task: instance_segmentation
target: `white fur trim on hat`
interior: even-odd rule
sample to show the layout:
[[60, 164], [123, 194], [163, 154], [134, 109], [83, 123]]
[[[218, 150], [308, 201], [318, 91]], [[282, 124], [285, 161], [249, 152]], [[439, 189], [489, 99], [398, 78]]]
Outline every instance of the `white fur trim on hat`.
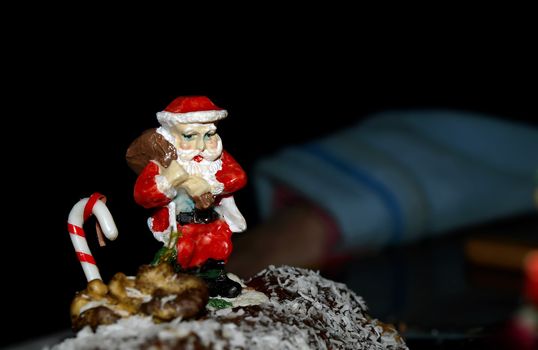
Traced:
[[226, 117], [228, 112], [225, 110], [209, 110], [207, 111], [199, 111], [183, 113], [175, 113], [164, 111], [156, 113], [157, 117], [160, 124], [164, 126], [172, 126], [179, 123], [183, 124], [188, 123], [205, 123], [217, 121]]

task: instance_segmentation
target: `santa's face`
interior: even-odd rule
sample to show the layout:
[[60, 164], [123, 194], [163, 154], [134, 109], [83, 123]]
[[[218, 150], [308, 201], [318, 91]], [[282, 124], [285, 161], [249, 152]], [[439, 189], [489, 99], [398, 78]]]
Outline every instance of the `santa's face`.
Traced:
[[219, 158], [222, 153], [222, 142], [216, 131], [217, 129], [214, 123], [205, 123], [201, 124], [197, 123], [193, 123], [189, 124], [177, 124], [170, 130], [176, 140], [175, 145], [177, 149], [178, 159], [185, 161], [189, 161], [196, 157], [204, 159], [208, 161], [213, 161]]

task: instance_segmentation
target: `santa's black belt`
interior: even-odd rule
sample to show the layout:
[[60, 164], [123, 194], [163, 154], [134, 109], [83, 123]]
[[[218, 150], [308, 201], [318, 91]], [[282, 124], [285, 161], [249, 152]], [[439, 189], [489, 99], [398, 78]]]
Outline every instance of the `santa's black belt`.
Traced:
[[178, 222], [182, 225], [194, 223], [200, 224], [203, 223], [209, 223], [214, 221], [218, 219], [219, 217], [218, 213], [213, 209], [200, 210], [196, 209], [190, 212], [180, 212], [176, 217]]

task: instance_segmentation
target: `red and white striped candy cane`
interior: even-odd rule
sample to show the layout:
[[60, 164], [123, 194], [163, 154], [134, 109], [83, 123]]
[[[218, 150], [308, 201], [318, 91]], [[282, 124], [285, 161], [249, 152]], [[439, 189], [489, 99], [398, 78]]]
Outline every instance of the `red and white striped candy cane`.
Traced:
[[[112, 240], [117, 239], [118, 231], [111, 215], [104, 202], [105, 197], [98, 193], [94, 193], [88, 198], [81, 199], [72, 209], [69, 214], [68, 221], [68, 229], [75, 251], [80, 262], [88, 282], [95, 279], [101, 279], [101, 277], [95, 261], [88, 246], [84, 231], [82, 227], [84, 222], [90, 217], [93, 212], [102, 231], [108, 239]], [[104, 240], [100, 239], [100, 244], [104, 246]]]

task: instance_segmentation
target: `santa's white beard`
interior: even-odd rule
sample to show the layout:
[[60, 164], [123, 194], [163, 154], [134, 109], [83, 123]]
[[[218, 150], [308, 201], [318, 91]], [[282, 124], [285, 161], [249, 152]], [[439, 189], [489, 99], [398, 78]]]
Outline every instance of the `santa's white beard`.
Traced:
[[[207, 158], [203, 156], [206, 151], [202, 152], [197, 151], [193, 152], [190, 150], [185, 151], [183, 150], [177, 150], [178, 157], [177, 161], [184, 169], [188, 174], [198, 176], [207, 181], [211, 187], [211, 191], [213, 195], [217, 195], [223, 192], [224, 185], [216, 179], [216, 173], [222, 169], [222, 160], [219, 158], [222, 153], [222, 146], [215, 151], [208, 153], [214, 153]], [[199, 154], [203, 159], [199, 162], [192, 159]], [[220, 149], [218, 156], [213, 155]], [[190, 158], [185, 154], [193, 154]], [[221, 146], [222, 142], [218, 142]]]

